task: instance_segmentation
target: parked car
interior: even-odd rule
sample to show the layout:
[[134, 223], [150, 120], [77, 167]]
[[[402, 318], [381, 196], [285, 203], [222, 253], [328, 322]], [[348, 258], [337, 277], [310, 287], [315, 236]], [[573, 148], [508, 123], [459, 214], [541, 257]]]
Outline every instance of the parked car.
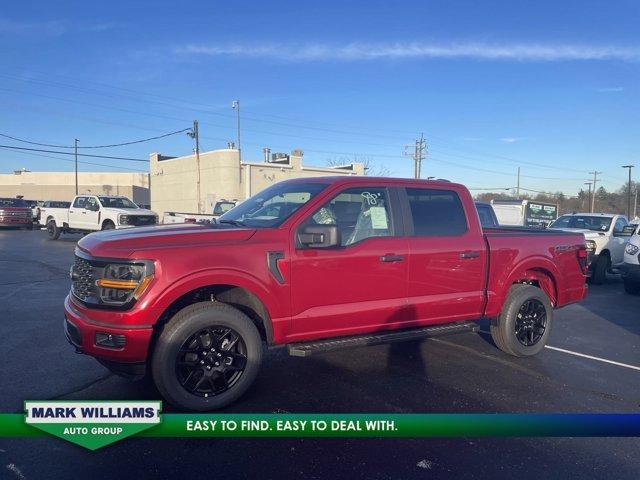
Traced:
[[72, 289], [65, 301], [65, 332], [77, 351], [96, 357], [109, 370], [137, 378], [149, 371], [164, 398], [180, 408], [203, 411], [219, 408], [237, 399], [253, 383], [262, 361], [263, 341], [270, 346], [287, 345], [290, 355], [304, 356], [328, 350], [421, 338], [450, 333], [477, 331], [479, 317], [492, 318], [490, 331], [496, 345], [508, 354], [519, 357], [537, 354], [547, 342], [553, 320], [553, 309], [584, 299], [585, 294], [586, 252], [583, 234], [522, 229], [482, 231], [471, 195], [465, 187], [451, 182], [359, 177], [323, 177], [290, 180], [275, 184], [222, 215], [217, 223], [205, 225], [174, 225], [90, 234], [79, 241], [71, 271]]
[[164, 212], [162, 223], [166, 224], [179, 223], [215, 223], [216, 219], [228, 211], [235, 207], [238, 202], [234, 200], [229, 201], [224, 199], [215, 203], [212, 210], [212, 214], [184, 213], [186, 212], [169, 212], [171, 211]]
[[589, 273], [594, 284], [602, 284], [606, 279], [606, 273], [613, 268], [619, 268], [623, 263], [625, 245], [631, 234], [624, 228], [629, 224], [625, 215], [617, 215], [601, 213], [573, 213], [563, 215], [550, 225], [549, 228], [575, 232], [580, 232], [584, 234], [590, 257], [590, 264]]
[[554, 204], [544, 203], [526, 199], [524, 200], [492, 200], [491, 204], [501, 226], [514, 226], [538, 228], [545, 228], [558, 217], [558, 207]]
[[494, 210], [490, 203], [476, 202], [475, 201], [475, 205], [478, 212], [480, 223], [483, 228], [494, 228], [500, 226]]
[[88, 233], [94, 231], [116, 229], [153, 225], [157, 224], [157, 217], [153, 211], [139, 208], [134, 202], [123, 196], [77, 195], [68, 209], [58, 208], [49, 208], [44, 217], [49, 239], [54, 240], [58, 239], [61, 233]]
[[26, 201], [20, 198], [0, 198], [0, 227], [19, 227], [27, 229], [32, 229], [33, 227], [32, 212]]
[[636, 294], [640, 293], [640, 227], [636, 225], [632, 234], [625, 248], [624, 259], [623, 265], [620, 268], [624, 284], [625, 291], [630, 294]]

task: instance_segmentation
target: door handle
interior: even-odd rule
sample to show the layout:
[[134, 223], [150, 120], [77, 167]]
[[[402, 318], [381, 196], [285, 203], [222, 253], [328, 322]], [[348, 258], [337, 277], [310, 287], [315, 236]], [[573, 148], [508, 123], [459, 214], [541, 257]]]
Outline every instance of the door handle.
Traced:
[[463, 259], [471, 259], [480, 257], [480, 252], [476, 251], [466, 251], [460, 253], [460, 258]]
[[400, 262], [404, 260], [404, 256], [400, 255], [388, 254], [385, 255], [380, 257], [380, 261], [383, 262], [387, 263], [396, 262]]

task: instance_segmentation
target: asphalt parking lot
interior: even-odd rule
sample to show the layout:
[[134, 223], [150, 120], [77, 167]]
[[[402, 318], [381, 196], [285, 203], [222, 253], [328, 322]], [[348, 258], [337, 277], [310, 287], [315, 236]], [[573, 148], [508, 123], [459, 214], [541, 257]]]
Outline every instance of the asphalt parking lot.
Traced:
[[[413, 343], [404, 343], [329, 353], [306, 359], [288, 357], [283, 349], [269, 351], [258, 381], [241, 400], [225, 411], [236, 412], [379, 412], [383, 413], [464, 412], [638, 412], [640, 408], [640, 296], [625, 295], [619, 277], [610, 274], [608, 284], [591, 287], [587, 301], [557, 311], [548, 348], [535, 358], [515, 359], [497, 351], [486, 334], [465, 334]], [[597, 438], [503, 439], [286, 439], [129, 439], [92, 453], [58, 439], [0, 439], [1, 478], [112, 478], [117, 475], [184, 478], [207, 474], [213, 477], [308, 478], [340, 477], [393, 478], [468, 478], [481, 477], [554, 478], [638, 478], [640, 467], [640, 439]], [[159, 398], [154, 390], [112, 375], [91, 358], [75, 354], [62, 333], [63, 300], [69, 289], [68, 270], [78, 236], [64, 236], [51, 243], [41, 231], [1, 230], [0, 235], [0, 335], [4, 344], [0, 373], [0, 412], [21, 412], [24, 399], [118, 399]]]

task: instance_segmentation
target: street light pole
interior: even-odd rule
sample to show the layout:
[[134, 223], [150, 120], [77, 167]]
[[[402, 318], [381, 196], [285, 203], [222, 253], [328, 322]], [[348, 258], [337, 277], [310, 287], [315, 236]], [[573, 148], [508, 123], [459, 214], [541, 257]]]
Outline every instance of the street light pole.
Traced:
[[78, 140], [79, 142], [78, 138], [74, 139], [74, 145], [75, 167], [75, 191], [76, 197], [79, 193], [78, 180]]
[[627, 168], [628, 170], [628, 193], [627, 218], [631, 218], [631, 186], [632, 182], [631, 177], [631, 169], [635, 166], [633, 165], [625, 165], [621, 167], [623, 168]]
[[240, 116], [240, 100], [239, 99], [232, 101], [232, 108], [236, 110], [237, 116], [237, 146], [238, 150], [239, 168], [239, 179], [240, 183], [242, 182], [241, 165], [242, 160], [241, 153], [241, 139]]

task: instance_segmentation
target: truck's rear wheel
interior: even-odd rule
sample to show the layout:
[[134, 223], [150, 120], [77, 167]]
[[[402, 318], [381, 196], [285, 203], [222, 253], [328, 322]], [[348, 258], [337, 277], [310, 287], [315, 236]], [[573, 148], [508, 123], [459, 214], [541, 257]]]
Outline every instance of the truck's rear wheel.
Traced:
[[49, 240], [56, 240], [60, 237], [61, 231], [60, 227], [58, 227], [54, 219], [48, 221], [46, 227], [47, 233]]
[[209, 302], [202, 302], [187, 307], [179, 312], [167, 323], [159, 337], [151, 361], [152, 375], [157, 388], [167, 401], [181, 408], [197, 411], [215, 410], [231, 403], [241, 396], [253, 382], [260, 368], [263, 346], [258, 330], [252, 321], [240, 311], [228, 305]]
[[609, 269], [611, 265], [609, 256], [605, 254], [601, 254], [598, 258], [593, 268], [593, 271], [591, 279], [591, 283], [598, 285], [603, 284], [606, 280], [606, 274]]
[[528, 356], [537, 354], [545, 345], [550, 334], [553, 313], [553, 309], [550, 301], [546, 294], [539, 288], [531, 285], [517, 284], [512, 286], [495, 325], [491, 324], [491, 334], [496, 346], [506, 353], [515, 356]]

